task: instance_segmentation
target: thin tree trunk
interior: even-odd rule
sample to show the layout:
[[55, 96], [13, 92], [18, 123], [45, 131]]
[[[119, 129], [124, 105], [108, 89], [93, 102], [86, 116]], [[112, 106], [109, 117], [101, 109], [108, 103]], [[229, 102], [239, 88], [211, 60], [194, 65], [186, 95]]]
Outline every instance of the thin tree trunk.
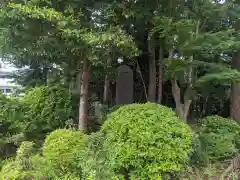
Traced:
[[146, 85], [142, 74], [141, 68], [137, 60], [137, 64], [138, 72], [140, 76], [142, 83], [144, 91], [144, 94], [147, 101], [148, 99], [148, 97]]
[[160, 104], [162, 103], [163, 89], [163, 64], [162, 66], [163, 60], [163, 48], [164, 47], [160, 46], [159, 53], [159, 70], [158, 85], [158, 103]]
[[105, 77], [104, 87], [103, 102], [104, 104], [108, 104], [109, 96], [109, 91], [110, 81], [107, 73]]
[[84, 60], [82, 76], [81, 81], [80, 95], [79, 108], [79, 120], [78, 129], [84, 131], [88, 130], [87, 129], [88, 119], [88, 90], [90, 75], [90, 68], [89, 64], [88, 59], [86, 59]]
[[156, 44], [155, 46], [155, 41], [154, 37], [151, 37], [148, 41], [148, 45], [149, 61], [149, 81], [148, 96], [148, 100], [151, 102], [156, 102], [156, 65], [155, 54], [155, 50]]
[[177, 83], [177, 80], [171, 80], [172, 88], [172, 92], [173, 96], [176, 106], [176, 112], [178, 115], [182, 120], [187, 121], [188, 116], [191, 103], [192, 103], [192, 101], [189, 97], [189, 90], [186, 91], [184, 97], [184, 101], [182, 104], [181, 97], [181, 91]]
[[[103, 103], [107, 105], [109, 100], [109, 92], [110, 82], [108, 74], [108, 71], [105, 76], [104, 87], [103, 99]], [[107, 61], [107, 72], [109, 68], [109, 67], [111, 63], [111, 59], [112, 57], [110, 56]]]
[[173, 79], [175, 80], [171, 80], [172, 90], [173, 97], [176, 105], [176, 112], [179, 116], [179, 117], [183, 118], [183, 104], [181, 102], [181, 94], [180, 89], [177, 83], [177, 80]]
[[[240, 123], [240, 83], [233, 83], [231, 89], [231, 105], [230, 114], [231, 118]], [[240, 69], [240, 53], [235, 53], [233, 56], [232, 63], [232, 67], [236, 69]]]

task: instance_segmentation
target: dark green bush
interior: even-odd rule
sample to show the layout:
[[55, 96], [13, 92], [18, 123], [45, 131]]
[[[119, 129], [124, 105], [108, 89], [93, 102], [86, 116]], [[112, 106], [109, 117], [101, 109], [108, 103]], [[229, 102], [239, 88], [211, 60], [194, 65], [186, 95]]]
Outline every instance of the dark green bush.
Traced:
[[151, 103], [147, 103], [145, 104], [134, 104], [121, 107], [110, 115], [102, 127], [102, 131], [105, 135], [104, 147], [107, 153], [108, 162], [113, 170], [118, 173], [129, 176], [133, 179], [168, 179], [168, 174], [181, 171], [188, 161], [192, 146], [192, 131], [189, 126], [179, 119], [171, 109], [163, 106]]
[[40, 142], [36, 145], [41, 145], [47, 133], [48, 133], [58, 128], [64, 128], [67, 121], [71, 118], [73, 114], [72, 107], [72, 100], [70, 95], [67, 89], [57, 86], [41, 86], [30, 90], [24, 97], [23, 99], [17, 98], [9, 98], [0, 93], [0, 110], [1, 108], [0, 117], [0, 155], [4, 158], [12, 156], [16, 152], [16, 148], [25, 140], [29, 141]]
[[0, 93], [0, 111], [1, 109], [0, 116], [0, 156], [4, 158], [7, 157], [11, 156], [16, 151], [17, 145], [18, 147], [25, 138], [24, 135], [24, 130], [23, 123], [25, 120], [25, 116], [26, 108], [24, 104], [20, 99], [14, 98], [9, 98], [4, 95]]
[[28, 108], [25, 117], [27, 121], [25, 124], [25, 133], [28, 139], [33, 140], [37, 139], [39, 140], [43, 140], [46, 134], [56, 129], [60, 128], [64, 128], [67, 120], [71, 119], [73, 113], [72, 108], [71, 96], [68, 90], [59, 86], [42, 86], [31, 89], [24, 97], [24, 102]]
[[190, 165], [193, 166], [201, 167], [209, 164], [209, 159], [208, 155], [206, 151], [206, 148], [203, 148], [202, 144], [199, 137], [199, 134], [195, 133], [193, 139], [193, 147], [192, 145], [193, 150], [191, 154], [191, 158]]
[[56, 130], [49, 135], [46, 139], [43, 146], [43, 155], [46, 160], [50, 162], [51, 166], [60, 174], [71, 173], [75, 174], [73, 173], [81, 174], [81, 163], [83, 156], [84, 152], [86, 151], [87, 143], [87, 136], [82, 133], [78, 131], [69, 130], [65, 129], [58, 129], [60, 130]]
[[240, 134], [240, 126], [234, 121], [230, 119], [224, 118], [220, 116], [209, 116], [201, 120], [201, 132], [204, 133], [215, 133], [220, 134], [229, 133]]
[[201, 125], [199, 133], [199, 139], [202, 147], [202, 151], [206, 152], [210, 161], [212, 161], [225, 160], [230, 158], [236, 154], [239, 150], [239, 146], [240, 130], [240, 126], [234, 121], [230, 119], [225, 118], [218, 116], [211, 116], [207, 117], [201, 121]]
[[235, 147], [234, 140], [234, 136], [231, 134], [223, 134], [211, 133], [207, 133], [200, 136], [200, 141], [203, 142], [204, 145], [203, 146], [208, 155], [209, 159], [213, 161], [224, 160], [233, 157], [237, 152], [236, 145]]
[[106, 158], [106, 152], [103, 148], [103, 144], [105, 137], [103, 133], [101, 132], [96, 132], [98, 133], [93, 133], [89, 136], [88, 141], [88, 147], [86, 153], [85, 153], [82, 165], [83, 169], [83, 174], [82, 178], [84, 179], [91, 180], [105, 179], [110, 180], [117, 179], [117, 177], [113, 170], [111, 169], [107, 163]]

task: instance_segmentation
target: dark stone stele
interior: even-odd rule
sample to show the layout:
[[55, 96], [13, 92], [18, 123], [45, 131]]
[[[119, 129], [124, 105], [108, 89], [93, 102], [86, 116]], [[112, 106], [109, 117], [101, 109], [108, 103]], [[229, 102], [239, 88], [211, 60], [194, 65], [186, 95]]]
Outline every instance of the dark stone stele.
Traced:
[[132, 104], [133, 102], [133, 71], [129, 66], [125, 65], [120, 65], [122, 66], [118, 67], [118, 72], [116, 82], [116, 104], [119, 105]]

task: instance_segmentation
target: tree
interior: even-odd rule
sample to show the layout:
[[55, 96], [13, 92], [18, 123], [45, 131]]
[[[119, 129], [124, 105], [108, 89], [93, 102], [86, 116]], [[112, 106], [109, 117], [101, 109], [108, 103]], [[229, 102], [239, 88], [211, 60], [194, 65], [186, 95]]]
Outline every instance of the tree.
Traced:
[[[91, 13], [85, 9], [85, 6], [81, 6], [81, 4], [76, 4], [77, 9], [66, 9], [63, 13], [59, 7], [61, 6], [55, 6], [54, 2], [50, 2], [50, 5], [45, 3], [42, 5], [31, 1], [25, 4], [17, 4], [11, 3], [5, 6], [5, 9], [2, 10], [3, 24], [6, 30], [10, 32], [14, 29], [17, 29], [19, 34], [22, 27], [25, 31], [23, 33], [27, 32], [32, 33], [32, 29], [24, 29], [26, 18], [30, 21], [36, 21], [40, 24], [46, 25], [46, 30], [43, 25], [40, 35], [36, 37], [30, 36], [23, 36], [27, 47], [30, 48], [32, 55], [37, 54], [53, 57], [55, 56], [51, 52], [51, 48], [53, 48], [57, 54], [61, 49], [66, 48], [66, 50], [63, 50], [61, 55], [66, 56], [70, 51], [78, 61], [82, 72], [80, 93], [79, 110], [79, 129], [86, 130], [88, 115], [88, 90], [91, 68], [92, 66], [96, 66], [104, 62], [99, 59], [104, 52], [104, 48], [110, 44], [115, 44], [121, 56], [132, 57], [137, 55], [137, 50], [131, 37], [118, 27], [111, 27], [99, 28], [94, 22], [90, 21], [91, 17]], [[63, 46], [57, 49], [49, 44], [48, 39], [52, 39], [52, 44], [59, 43], [63, 43]], [[10, 42], [10, 46], [19, 45], [18, 43]], [[82, 8], [82, 14], [78, 13], [78, 8]], [[69, 5], [62, 2], [63, 8]], [[21, 51], [24, 55], [29, 54], [22, 48], [25, 51]], [[70, 7], [75, 7], [73, 1]], [[45, 4], [51, 7], [41, 7]], [[26, 42], [30, 37], [31, 43]], [[9, 38], [15, 39], [9, 34]], [[10, 24], [7, 20], [11, 20]], [[35, 44], [32, 48], [31, 44]], [[13, 24], [14, 20], [16, 24]], [[46, 51], [45, 48], [49, 48]]]
[[[170, 79], [172, 87], [172, 92], [176, 107], [176, 111], [183, 120], [187, 120], [187, 119], [196, 89], [196, 81], [199, 77], [199, 67], [204, 66], [213, 69], [213, 64], [204, 63], [204, 55], [214, 56], [220, 53], [225, 53], [232, 49], [236, 44], [236, 38], [232, 35], [234, 31], [233, 29], [223, 29], [220, 22], [216, 21], [214, 24], [215, 12], [222, 14], [221, 18], [226, 18], [226, 11], [228, 12], [233, 9], [228, 8], [229, 4], [212, 3], [211, 1], [189, 1], [191, 2], [184, 3], [171, 9], [170, 8], [164, 18], [156, 14], [155, 21], [155, 27], [152, 31], [152, 34], [159, 33], [160, 37], [165, 39], [164, 43], [168, 50], [167, 69], [168, 78]], [[214, 31], [208, 29], [208, 25], [215, 27]], [[207, 10], [206, 7], [211, 7], [211, 11]], [[182, 9], [181, 6], [187, 7]], [[227, 67], [225, 70], [230, 71]], [[201, 57], [201, 60], [196, 58]], [[208, 17], [210, 20], [206, 20]]]

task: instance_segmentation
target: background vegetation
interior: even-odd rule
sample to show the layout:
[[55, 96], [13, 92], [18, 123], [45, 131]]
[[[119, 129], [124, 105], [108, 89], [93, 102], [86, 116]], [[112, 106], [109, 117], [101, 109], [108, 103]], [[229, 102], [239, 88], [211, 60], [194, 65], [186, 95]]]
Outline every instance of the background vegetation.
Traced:
[[[72, 180], [83, 179], [160, 179], [237, 179], [239, 166], [240, 106], [240, 55], [239, 51], [240, 5], [238, 1], [230, 0], [221, 1], [217, 0], [153, 0], [149, 1], [141, 0], [134, 1], [116, 0], [112, 1], [104, 0], [57, 1], [49, 0], [2, 0], [0, 4], [0, 43], [2, 60], [12, 64], [20, 69], [11, 75], [14, 80], [24, 88], [24, 97], [7, 97], [0, 94], [0, 155], [1, 163], [0, 179], [68, 179]], [[120, 106], [115, 103], [115, 89], [117, 69], [121, 63], [130, 66], [134, 73], [134, 97], [132, 105]], [[101, 116], [94, 113], [96, 101], [102, 103]]]

